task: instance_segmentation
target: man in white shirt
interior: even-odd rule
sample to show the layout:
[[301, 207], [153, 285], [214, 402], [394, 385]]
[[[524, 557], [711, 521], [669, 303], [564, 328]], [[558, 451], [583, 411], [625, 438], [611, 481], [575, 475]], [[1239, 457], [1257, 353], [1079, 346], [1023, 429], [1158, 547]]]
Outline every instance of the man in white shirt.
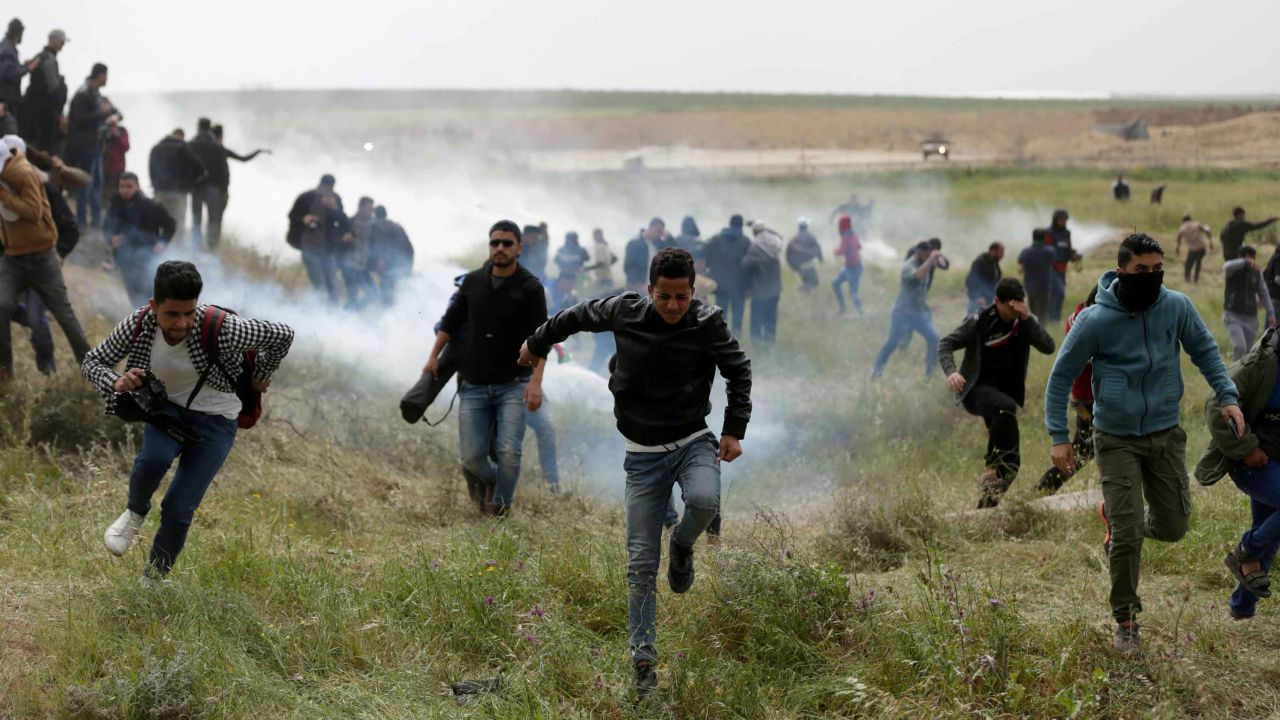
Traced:
[[[128, 550], [151, 507], [151, 499], [175, 459], [179, 464], [162, 502], [160, 526], [154, 538], [146, 575], [153, 578], [166, 576], [183, 547], [196, 510], [232, 447], [245, 403], [236, 391], [242, 369], [251, 369], [250, 387], [259, 394], [267, 391], [271, 376], [290, 349], [295, 332], [288, 325], [244, 318], [217, 307], [198, 303], [203, 281], [194, 265], [180, 260], [161, 263], [155, 275], [153, 296], [148, 306], [130, 315], [98, 346], [85, 357], [82, 374], [108, 398], [108, 412], [114, 415], [151, 376], [163, 383], [167, 399], [148, 412], [141, 446], [131, 472], [127, 509], [104, 533], [107, 550], [120, 557]], [[113, 368], [127, 358], [124, 374]], [[251, 365], [245, 363], [248, 351], [256, 351]]]

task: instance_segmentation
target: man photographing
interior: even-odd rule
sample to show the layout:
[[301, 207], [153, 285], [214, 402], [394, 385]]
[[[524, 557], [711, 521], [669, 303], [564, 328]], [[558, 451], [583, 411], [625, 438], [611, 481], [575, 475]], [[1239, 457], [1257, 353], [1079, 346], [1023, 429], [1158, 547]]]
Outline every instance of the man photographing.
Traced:
[[[693, 298], [695, 277], [694, 260], [687, 251], [671, 247], [657, 252], [650, 265], [647, 297], [630, 292], [609, 298], [586, 301], [557, 314], [535, 331], [520, 350], [521, 363], [541, 367], [552, 346], [579, 332], [613, 332], [618, 346], [608, 386], [614, 397], [617, 427], [626, 440], [626, 484], [625, 501], [628, 559], [628, 622], [637, 696], [642, 699], [656, 689], [656, 575], [659, 565], [663, 521], [674, 484], [680, 484], [686, 511], [670, 537], [668, 579], [672, 592], [685, 593], [694, 581], [693, 546], [720, 511], [720, 461], [731, 462], [742, 455], [741, 445], [751, 413], [751, 364], [729, 329], [722, 310]], [[728, 401], [719, 441], [704, 420], [711, 409], [710, 394], [717, 369], [726, 381]]]
[[[144, 428], [142, 444], [131, 471], [127, 509], [104, 533], [106, 548], [118, 557], [128, 550], [151, 507], [151, 499], [175, 458], [179, 465], [162, 502], [160, 528], [156, 531], [145, 575], [154, 578], [166, 576], [184, 545], [196, 510], [234, 443], [243, 404], [235, 389], [246, 352], [256, 352], [251, 384], [256, 393], [266, 392], [272, 375], [290, 349], [295, 332], [288, 325], [240, 317], [215, 306], [198, 303], [203, 281], [193, 263], [171, 260], [160, 265], [155, 274], [153, 294], [148, 306], [126, 317], [101, 344], [88, 353], [81, 368], [84, 375], [108, 400], [107, 412], [115, 414], [126, 397], [145, 385], [152, 389], [158, 379], [165, 394]], [[182, 440], [160, 429], [163, 424], [183, 429]], [[122, 360], [127, 360], [123, 375], [112, 368]], [[216, 356], [210, 357], [209, 348], [216, 348]]]
[[1178, 542], [1188, 530], [1191, 506], [1185, 455], [1186, 435], [1179, 425], [1183, 388], [1180, 357], [1183, 348], [1212, 388], [1223, 418], [1239, 429], [1245, 428], [1237, 391], [1219, 354], [1219, 349], [1189, 297], [1163, 287], [1163, 249], [1153, 238], [1137, 232], [1124, 239], [1117, 254], [1117, 270], [1105, 273], [1099, 280], [1095, 304], [1078, 313], [1056, 359], [1045, 394], [1046, 425], [1052, 440], [1051, 457], [1056, 467], [1069, 477], [1075, 470], [1075, 453], [1069, 439], [1066, 414], [1068, 395], [1077, 376], [1092, 361], [1094, 398], [1094, 443], [1104, 500], [1098, 510], [1106, 526], [1104, 545], [1109, 560], [1111, 584], [1110, 605], [1117, 626], [1115, 648], [1128, 654], [1139, 649], [1139, 629], [1135, 616], [1143, 609], [1137, 592], [1141, 548], [1145, 537], [1167, 542]]

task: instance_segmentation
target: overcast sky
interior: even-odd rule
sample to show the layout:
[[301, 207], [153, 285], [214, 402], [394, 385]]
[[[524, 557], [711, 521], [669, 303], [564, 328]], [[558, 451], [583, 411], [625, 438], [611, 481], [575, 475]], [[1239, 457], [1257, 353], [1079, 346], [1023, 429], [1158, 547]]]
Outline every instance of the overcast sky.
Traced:
[[331, 3], [216, 0], [199, 13], [197, 4], [155, 0], [45, 0], [16, 4], [28, 29], [21, 51], [24, 59], [38, 50], [51, 27], [63, 27], [72, 41], [62, 55], [64, 72], [74, 89], [94, 60], [111, 66], [110, 91], [260, 88], [545, 88], [925, 94], [1090, 94], [1099, 93], [1222, 94], [1273, 94], [1280, 91], [1280, 3], [1275, 0], [887, 0], [796, 0], [754, 3], [726, 0], [364, 0], [333, 12]]

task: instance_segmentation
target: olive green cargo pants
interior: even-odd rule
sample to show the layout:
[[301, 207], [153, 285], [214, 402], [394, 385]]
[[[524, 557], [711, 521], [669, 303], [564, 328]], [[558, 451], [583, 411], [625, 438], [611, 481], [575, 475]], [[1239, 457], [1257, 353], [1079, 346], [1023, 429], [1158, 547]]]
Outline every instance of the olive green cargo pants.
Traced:
[[1176, 427], [1139, 437], [1120, 437], [1095, 430], [1094, 442], [1107, 516], [1111, 524], [1109, 563], [1111, 582], [1110, 602], [1113, 615], [1117, 621], [1131, 620], [1142, 608], [1137, 590], [1142, 543], [1146, 537], [1170, 543], [1180, 540], [1188, 530], [1191, 511], [1190, 493], [1185, 457], [1186, 435], [1180, 427]]

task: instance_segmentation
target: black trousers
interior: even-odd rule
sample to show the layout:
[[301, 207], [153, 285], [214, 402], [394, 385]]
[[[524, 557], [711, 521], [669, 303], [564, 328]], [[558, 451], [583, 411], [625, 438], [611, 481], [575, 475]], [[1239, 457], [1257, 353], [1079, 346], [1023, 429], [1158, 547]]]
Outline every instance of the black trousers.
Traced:
[[1189, 251], [1184, 266], [1184, 277], [1185, 281], [1198, 283], [1200, 275], [1202, 261], [1207, 252], [1204, 248], [1200, 250]]
[[751, 314], [749, 324], [751, 337], [754, 341], [771, 343], [775, 340], [778, 317], [778, 306], [780, 297], [751, 299]]
[[972, 414], [982, 417], [988, 430], [988, 441], [985, 456], [985, 466], [996, 470], [998, 483], [984, 489], [984, 495], [989, 495], [998, 501], [1014, 480], [1020, 467], [1020, 437], [1017, 417], [1018, 405], [1009, 395], [992, 386], [979, 384], [972, 388], [963, 403], [966, 410]]

